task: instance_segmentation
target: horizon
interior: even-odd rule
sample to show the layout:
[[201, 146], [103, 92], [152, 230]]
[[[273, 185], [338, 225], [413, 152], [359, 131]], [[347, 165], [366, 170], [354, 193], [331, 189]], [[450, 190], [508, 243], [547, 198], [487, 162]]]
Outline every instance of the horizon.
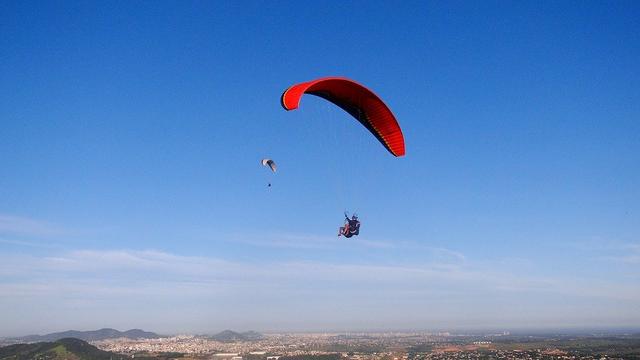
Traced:
[[574, 328], [570, 327], [562, 328], [517, 328], [508, 329], [504, 328], [464, 329], [459, 328], [439, 329], [366, 329], [338, 330], [299, 330], [295, 331], [279, 330], [233, 329], [212, 330], [208, 332], [194, 333], [164, 333], [142, 328], [118, 329], [106, 327], [95, 329], [80, 330], [76, 329], [70, 329], [48, 333], [32, 333], [24, 335], [5, 336], [0, 339], [18, 339], [33, 336], [44, 336], [61, 333], [72, 332], [92, 332], [104, 330], [115, 330], [121, 333], [132, 331], [138, 331], [149, 332], [162, 337], [185, 336], [214, 336], [228, 331], [240, 334], [254, 332], [263, 335], [294, 334], [325, 334], [329, 335], [352, 334], [429, 334], [441, 336], [446, 333], [450, 336], [484, 336], [488, 335], [517, 337], [522, 336], [538, 336], [549, 335], [576, 336], [627, 335], [640, 334], [640, 327], [605, 327], [581, 328]]
[[[640, 2], [424, 2], [348, 1], [337, 3], [254, 2], [9, 2], [0, 4], [0, 263], [0, 335], [53, 332], [57, 329], [137, 328], [195, 334], [224, 323], [228, 328], [283, 329], [520, 328], [636, 327], [640, 325], [640, 34]], [[407, 155], [396, 159], [354, 117], [322, 98], [305, 95], [296, 111], [284, 111], [279, 98], [290, 85], [327, 76], [345, 76], [374, 91], [394, 113], [403, 131]], [[358, 214], [362, 224], [359, 236], [335, 237], [346, 212]], [[277, 162], [278, 173], [270, 172], [259, 163], [266, 157]]]

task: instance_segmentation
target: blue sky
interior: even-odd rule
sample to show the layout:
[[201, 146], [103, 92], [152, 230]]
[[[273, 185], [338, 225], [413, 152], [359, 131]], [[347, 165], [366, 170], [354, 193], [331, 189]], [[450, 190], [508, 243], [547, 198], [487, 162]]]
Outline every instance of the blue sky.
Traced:
[[[5, 2], [0, 5], [0, 296], [1, 336], [75, 329], [139, 327], [158, 332], [214, 332], [222, 329], [311, 330], [518, 328], [633, 326], [640, 324], [640, 27], [640, 6], [634, 1], [604, 2], [134, 2], [80, 3], [52, 2]], [[323, 76], [348, 76], [370, 87], [390, 105], [404, 130], [408, 156], [397, 160], [347, 114], [321, 99], [305, 97], [299, 110], [287, 113], [279, 105], [279, 95], [289, 85]], [[363, 222], [360, 238], [334, 238], [344, 210], [357, 211]], [[264, 156], [276, 160], [280, 170], [274, 177], [258, 164]]]

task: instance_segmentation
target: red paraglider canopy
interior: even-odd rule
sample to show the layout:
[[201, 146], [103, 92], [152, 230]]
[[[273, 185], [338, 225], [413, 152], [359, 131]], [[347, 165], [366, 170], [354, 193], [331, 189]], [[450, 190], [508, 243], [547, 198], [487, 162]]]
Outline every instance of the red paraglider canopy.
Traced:
[[382, 100], [369, 89], [347, 78], [335, 77], [327, 77], [294, 85], [285, 90], [281, 98], [281, 104], [286, 111], [297, 109], [303, 94], [309, 94], [321, 97], [344, 109], [366, 127], [385, 147], [390, 152], [396, 157], [405, 156], [405, 146], [402, 131], [394, 115]]

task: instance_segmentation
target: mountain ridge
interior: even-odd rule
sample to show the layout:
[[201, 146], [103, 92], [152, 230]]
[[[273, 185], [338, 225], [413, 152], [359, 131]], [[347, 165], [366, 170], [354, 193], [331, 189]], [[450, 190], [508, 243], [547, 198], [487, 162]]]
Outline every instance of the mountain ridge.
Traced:
[[263, 339], [263, 335], [255, 331], [237, 332], [228, 329], [211, 336], [212, 339], [223, 342], [244, 341], [251, 341]]
[[36, 342], [52, 342], [66, 338], [74, 338], [86, 341], [96, 341], [116, 338], [143, 339], [161, 338], [162, 336], [152, 332], [148, 332], [140, 329], [131, 329], [123, 332], [110, 328], [103, 328], [98, 330], [84, 331], [71, 330], [60, 332], [52, 333], [44, 335], [30, 335], [14, 338], [12, 340], [31, 343]]

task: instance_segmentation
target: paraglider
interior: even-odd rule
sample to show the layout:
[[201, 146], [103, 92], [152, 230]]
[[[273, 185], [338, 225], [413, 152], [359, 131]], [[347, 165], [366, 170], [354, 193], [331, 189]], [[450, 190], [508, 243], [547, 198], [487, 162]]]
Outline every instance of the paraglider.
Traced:
[[274, 161], [266, 158], [261, 160], [261, 164], [264, 166], [269, 167], [272, 172], [275, 173], [277, 169], [277, 167]]
[[[281, 96], [281, 106], [288, 111], [298, 109], [303, 94], [308, 94], [320, 97], [340, 107], [357, 120], [394, 156], [401, 157], [405, 155], [405, 144], [402, 130], [394, 115], [382, 99], [370, 90], [356, 82], [347, 78], [339, 77], [326, 77], [293, 85], [286, 89]], [[345, 225], [339, 228], [338, 236], [344, 236], [348, 238], [359, 235], [360, 223], [355, 213], [350, 219], [345, 211]]]
[[384, 102], [370, 90], [350, 79], [339, 77], [327, 77], [297, 84], [286, 89], [281, 97], [281, 104], [286, 111], [298, 109], [302, 95], [307, 94], [314, 95], [327, 100], [343, 109], [357, 120], [370, 131], [387, 150], [396, 157], [405, 156], [405, 145], [402, 131], [394, 115]]
[[350, 219], [345, 211], [344, 217], [345, 215], [345, 222], [344, 226], [339, 228], [338, 237], [343, 236], [349, 238], [355, 235], [355, 236], [359, 235], [360, 223], [356, 214], [353, 214]]
[[[272, 159], [265, 158], [261, 160], [261, 164], [266, 167], [267, 167], [272, 171], [270, 172], [275, 173], [277, 169], [277, 167], [275, 163]], [[269, 187], [271, 187], [271, 183], [269, 181], [268, 186]]]

